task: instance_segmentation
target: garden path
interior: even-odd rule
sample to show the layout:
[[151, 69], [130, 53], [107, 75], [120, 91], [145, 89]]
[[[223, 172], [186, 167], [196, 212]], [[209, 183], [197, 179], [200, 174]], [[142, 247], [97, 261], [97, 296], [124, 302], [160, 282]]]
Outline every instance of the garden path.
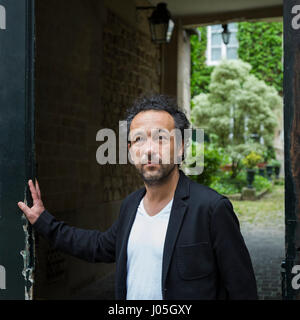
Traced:
[[240, 222], [241, 231], [250, 254], [252, 261], [257, 283], [259, 299], [264, 300], [282, 300], [281, 283], [281, 263], [285, 255], [285, 237], [284, 214], [284, 190], [283, 186], [275, 186], [273, 191], [258, 201], [232, 201], [236, 213]]

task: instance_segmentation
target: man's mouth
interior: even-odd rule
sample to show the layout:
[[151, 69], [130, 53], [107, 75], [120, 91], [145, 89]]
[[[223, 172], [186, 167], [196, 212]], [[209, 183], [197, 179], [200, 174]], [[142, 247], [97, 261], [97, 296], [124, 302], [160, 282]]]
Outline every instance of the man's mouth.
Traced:
[[159, 165], [159, 163], [157, 162], [153, 162], [149, 161], [145, 164], [143, 165], [148, 166], [152, 166]]

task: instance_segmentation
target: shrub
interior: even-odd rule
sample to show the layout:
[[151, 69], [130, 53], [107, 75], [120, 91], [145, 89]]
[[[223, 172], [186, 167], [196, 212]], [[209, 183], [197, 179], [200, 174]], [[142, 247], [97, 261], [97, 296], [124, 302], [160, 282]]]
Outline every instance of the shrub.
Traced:
[[256, 174], [255, 177], [253, 184], [253, 187], [259, 192], [263, 190], [267, 189], [271, 190], [272, 186], [272, 183], [266, 178]]
[[[220, 171], [220, 167], [223, 159], [224, 150], [221, 148], [216, 148], [214, 144], [205, 143], [204, 152], [204, 167], [203, 172], [199, 175], [190, 175], [191, 178], [199, 183], [209, 186], [216, 178]], [[186, 161], [185, 159], [185, 164], [188, 164], [193, 167], [193, 163], [190, 159], [191, 155], [191, 151], [195, 143], [193, 142], [187, 153], [188, 155]], [[204, 151], [199, 147], [200, 152]]]
[[275, 167], [280, 167], [281, 166], [281, 162], [279, 160], [273, 159], [270, 161], [270, 165], [274, 166]]
[[250, 169], [254, 169], [258, 163], [262, 161], [262, 157], [258, 154], [252, 151], [252, 152], [247, 155], [242, 161], [246, 168]]
[[[247, 186], [246, 173], [243, 171], [238, 174], [236, 178], [232, 179], [232, 177], [226, 172], [219, 175], [209, 186], [214, 189], [218, 192], [222, 194], [228, 195], [240, 193], [242, 192], [242, 188]], [[268, 179], [256, 174], [254, 180], [253, 185], [257, 192], [267, 189], [272, 189], [272, 183]]]

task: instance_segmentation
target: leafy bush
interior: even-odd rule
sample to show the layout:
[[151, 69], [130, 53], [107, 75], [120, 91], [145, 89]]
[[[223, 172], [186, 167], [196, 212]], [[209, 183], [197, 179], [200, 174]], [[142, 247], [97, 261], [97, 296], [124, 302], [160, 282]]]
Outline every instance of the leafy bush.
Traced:
[[255, 178], [253, 184], [253, 186], [258, 192], [263, 190], [268, 189], [270, 190], [272, 188], [272, 184], [268, 179], [261, 176], [257, 174], [256, 173]]
[[284, 178], [278, 178], [280, 179], [276, 179], [274, 183], [276, 185], [284, 185], [285, 183]]
[[275, 167], [280, 167], [281, 166], [281, 162], [279, 160], [273, 159], [270, 161], [270, 165], [274, 166]]
[[[222, 194], [230, 195], [233, 194], [241, 193], [243, 187], [246, 187], [248, 184], [246, 178], [246, 173], [247, 172], [243, 171], [239, 173], [237, 177], [233, 179], [228, 173], [223, 173], [216, 178], [209, 186], [214, 189], [218, 192]], [[256, 190], [258, 192], [259, 192], [266, 189], [271, 189], [272, 185], [272, 184], [268, 179], [256, 174], [254, 179], [253, 186]]]
[[232, 194], [236, 194], [240, 192], [239, 188], [234, 184], [229, 182], [231, 181], [227, 180], [215, 180], [210, 186], [211, 188], [215, 190], [221, 194], [229, 195]]
[[[220, 171], [220, 167], [223, 159], [224, 150], [220, 147], [218, 148], [213, 144], [209, 143], [205, 143], [204, 152], [204, 167], [203, 172], [199, 175], [190, 175], [191, 178], [199, 183], [209, 186], [216, 178]], [[193, 150], [193, 146], [195, 143], [193, 142], [187, 153], [187, 158], [185, 161], [185, 165], [189, 166], [193, 166], [193, 161], [191, 161], [191, 150]], [[200, 152], [204, 149], [199, 148]], [[197, 162], [199, 163], [201, 161], [201, 160]], [[195, 156], [199, 156], [199, 154]]]
[[228, 161], [227, 163], [231, 162], [231, 177], [234, 178], [239, 174], [244, 167], [243, 161], [242, 161], [244, 157], [248, 155], [249, 153], [254, 152], [259, 155], [262, 156], [265, 149], [265, 146], [255, 142], [247, 142], [249, 143], [245, 143], [237, 145], [228, 145], [225, 150], [228, 157], [227, 156]]
[[274, 146], [269, 146], [264, 150], [263, 154], [264, 160], [266, 162], [272, 161], [271, 160], [276, 158], [276, 154], [275, 151]]
[[247, 155], [242, 161], [246, 168], [250, 169], [254, 169], [258, 163], [262, 161], [262, 157], [258, 154], [252, 151], [252, 152]]

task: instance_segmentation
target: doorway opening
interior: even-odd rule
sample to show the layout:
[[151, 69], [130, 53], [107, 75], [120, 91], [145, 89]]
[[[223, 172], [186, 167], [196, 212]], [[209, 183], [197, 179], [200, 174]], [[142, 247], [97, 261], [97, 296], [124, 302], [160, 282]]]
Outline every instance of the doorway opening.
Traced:
[[[283, 21], [277, 19], [271, 22], [234, 22], [226, 24], [216, 24], [197, 27], [191, 38], [191, 120], [194, 127], [204, 129], [205, 135], [204, 170], [202, 175], [192, 177], [198, 182], [209, 186], [230, 199], [240, 223], [240, 228], [251, 257], [257, 282], [259, 299], [282, 299], [281, 263], [285, 255], [284, 188], [284, 147], [283, 124]], [[224, 34], [229, 31], [229, 42], [224, 41]]]

